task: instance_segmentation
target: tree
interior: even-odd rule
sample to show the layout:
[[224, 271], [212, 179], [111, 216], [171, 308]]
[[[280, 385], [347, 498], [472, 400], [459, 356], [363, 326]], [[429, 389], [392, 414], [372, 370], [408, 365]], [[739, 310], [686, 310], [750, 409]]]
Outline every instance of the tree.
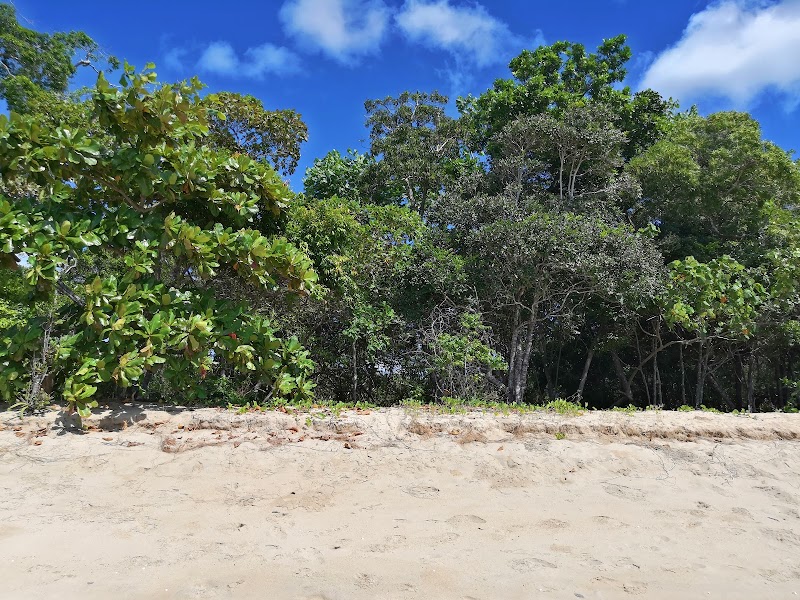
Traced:
[[369, 390], [374, 400], [382, 383], [396, 375], [413, 339], [410, 330], [406, 294], [412, 294], [416, 306], [426, 304], [424, 291], [414, 288], [413, 273], [418, 265], [425, 265], [424, 226], [419, 216], [405, 207], [363, 204], [334, 197], [323, 200], [309, 198], [292, 206], [290, 223], [287, 232], [289, 239], [306, 248], [317, 265], [321, 283], [329, 289], [324, 301], [302, 310], [293, 309], [284, 319], [294, 322], [300, 336], [308, 345], [317, 364], [322, 393], [332, 399], [358, 401]]
[[6, 100], [10, 109], [17, 110], [24, 105], [25, 93], [35, 88], [51, 92], [64, 93], [67, 89], [68, 83], [76, 71], [77, 65], [73, 63], [73, 57], [78, 51], [85, 52], [87, 61], [93, 57], [97, 50], [97, 44], [83, 32], [59, 32], [52, 34], [41, 33], [21, 26], [17, 20], [15, 6], [3, 3], [0, 7], [0, 97]]
[[627, 160], [660, 137], [676, 104], [664, 100], [653, 90], [645, 90], [634, 94], [629, 87], [619, 87], [627, 75], [626, 64], [630, 59], [631, 51], [623, 34], [603, 41], [595, 53], [587, 53], [584, 45], [563, 41], [522, 52], [508, 64], [514, 79], [497, 79], [491, 89], [476, 97], [459, 98], [458, 106], [472, 133], [472, 143], [477, 148], [496, 155], [497, 150], [490, 142], [504, 127], [519, 117], [552, 113], [557, 117], [570, 106], [588, 101], [609, 105], [612, 109], [612, 124], [626, 135], [627, 140], [624, 155]]
[[660, 244], [668, 258], [679, 260], [691, 255], [704, 262], [729, 254], [745, 262], [761, 254], [760, 243], [769, 221], [769, 206], [796, 206], [800, 197], [800, 170], [788, 153], [762, 138], [759, 124], [747, 114], [736, 112], [715, 113], [705, 119], [693, 111], [677, 118], [665, 137], [631, 162], [629, 170], [641, 183], [643, 192], [635, 220], [640, 223], [655, 222], [661, 230]]
[[[266, 291], [284, 283], [299, 294], [316, 291], [317, 279], [308, 257], [284, 239], [267, 237], [247, 226], [259, 213], [280, 214], [289, 201], [288, 191], [273, 169], [244, 155], [236, 156], [198, 144], [208, 133], [206, 110], [198, 96], [199, 82], [157, 86], [156, 74], [149, 69], [138, 75], [126, 64], [119, 87], [112, 87], [101, 73], [92, 95], [92, 120], [114, 143], [102, 146], [82, 129], [42, 128], [36, 119], [12, 113], [10, 118], [0, 117], [0, 175], [6, 180], [29, 182], [35, 192], [0, 198], [0, 261], [5, 268], [14, 268], [22, 252], [28, 256], [27, 285], [40, 298], [59, 293], [70, 299], [60, 311], [54, 336], [53, 369], [56, 386], [70, 406], [87, 415], [99, 386], [112, 383], [125, 387], [141, 382], [150, 373], [158, 371], [190, 395], [203, 396], [205, 376], [222, 360], [245, 373], [253, 373], [278, 397], [310, 395], [312, 363], [296, 339], [282, 340], [268, 320], [205, 290], [203, 283], [220, 271], [227, 271]], [[0, 394], [12, 398], [25, 384], [30, 356], [40, 348], [43, 322], [35, 319], [6, 333], [0, 354]], [[120, 276], [96, 277], [75, 290], [65, 283], [64, 273], [87, 253], [110, 253], [122, 257], [125, 267]], [[202, 220], [199, 224], [177, 214], [186, 206], [205, 206], [208, 214], [226, 218], [236, 228]]]
[[613, 306], [657, 290], [662, 260], [648, 238], [620, 222], [622, 216], [603, 207], [616, 205], [614, 195], [621, 185], [617, 167], [624, 136], [615, 130], [592, 125], [592, 117], [602, 121], [592, 107], [570, 107], [561, 120], [549, 115], [519, 117], [491, 140], [500, 153], [491, 160], [491, 170], [480, 184], [445, 196], [436, 204], [433, 217], [453, 245], [464, 255], [484, 311], [496, 334], [504, 336], [504, 356], [508, 364], [508, 376], [502, 383], [509, 401], [523, 402], [535, 353], [543, 357], [542, 372], [549, 381], [548, 393], [554, 393], [557, 377], [551, 378], [546, 353], [551, 342], [571, 337], [589, 302], [603, 300]]
[[518, 206], [522, 197], [532, 197], [554, 209], [581, 212], [596, 212], [605, 208], [617, 213], [620, 206], [638, 197], [639, 189], [636, 181], [619, 173], [623, 160], [622, 154], [626, 141], [625, 135], [611, 124], [610, 109], [605, 105], [589, 103], [567, 107], [559, 118], [547, 113], [531, 116], [522, 116], [511, 123], [493, 138], [493, 145], [497, 150], [497, 155], [491, 159], [491, 174], [502, 184]]
[[383, 186], [396, 188], [402, 191], [396, 202], [405, 201], [411, 209], [425, 217], [431, 201], [440, 193], [449, 173], [457, 171], [467, 159], [462, 158], [462, 148], [458, 122], [444, 114], [448, 98], [438, 93], [404, 92], [400, 96], [366, 101], [365, 106], [371, 142], [370, 152], [378, 161], [377, 176]]
[[488, 304], [487, 309], [494, 317], [496, 326], [506, 332], [506, 348], [509, 371], [506, 384], [509, 401], [520, 402], [524, 401], [533, 352], [541, 348], [540, 344], [551, 336], [550, 331], [560, 323], [577, 317], [591, 297], [622, 298], [634, 294], [645, 295], [652, 292], [653, 281], [658, 281], [658, 256], [636, 232], [626, 225], [610, 225], [597, 218], [567, 213], [536, 212], [518, 221], [499, 221], [483, 227], [474, 237], [473, 255], [475, 274], [483, 280], [482, 295]]
[[300, 155], [300, 145], [308, 139], [307, 127], [298, 113], [293, 110], [265, 110], [262, 101], [250, 95], [244, 95], [228, 92], [209, 94], [202, 102], [209, 110], [209, 132], [207, 140], [213, 147], [247, 155], [254, 160], [267, 162], [277, 171], [285, 175], [291, 175], [295, 171]]
[[327, 199], [336, 197], [358, 203], [381, 205], [392, 203], [403, 193], [397, 188], [378, 181], [376, 176], [377, 164], [374, 157], [350, 149], [345, 156], [333, 149], [323, 157], [314, 160], [312, 166], [307, 169], [303, 182], [306, 196], [320, 199]]
[[674, 261], [670, 266], [670, 280], [660, 301], [664, 308], [665, 319], [668, 325], [680, 327], [684, 333], [677, 342], [684, 345], [693, 344], [698, 348], [694, 407], [699, 408], [703, 405], [706, 382], [715, 369], [711, 362], [715, 348], [721, 343], [726, 346], [749, 340], [755, 336], [760, 309], [767, 299], [767, 293], [764, 287], [745, 266], [728, 256], [702, 264], [691, 256], [682, 261]]

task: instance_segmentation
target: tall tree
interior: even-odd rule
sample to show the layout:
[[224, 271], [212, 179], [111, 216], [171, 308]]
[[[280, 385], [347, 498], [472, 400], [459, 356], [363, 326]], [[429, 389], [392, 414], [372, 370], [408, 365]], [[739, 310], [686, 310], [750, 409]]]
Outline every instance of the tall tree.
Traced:
[[642, 199], [637, 208], [638, 223], [656, 222], [661, 230], [660, 242], [668, 259], [681, 259], [691, 255], [703, 263], [727, 253], [746, 263], [761, 254], [760, 245], [770, 217], [770, 206], [795, 208], [800, 200], [800, 168], [786, 151], [763, 139], [759, 124], [747, 114], [738, 112], [720, 112], [704, 118], [694, 111], [678, 117], [665, 137], [631, 162], [629, 170], [642, 184]]
[[367, 101], [365, 105], [371, 142], [370, 153], [379, 160], [377, 174], [381, 183], [402, 190], [402, 196], [396, 200], [405, 200], [411, 209], [417, 211], [424, 217], [432, 200], [440, 193], [449, 173], [457, 170], [462, 158], [462, 149], [459, 123], [444, 113], [448, 98], [438, 93], [404, 92], [399, 96]]
[[221, 92], [204, 97], [203, 103], [209, 110], [209, 132], [207, 141], [216, 148], [225, 149], [233, 153], [245, 154], [258, 161], [265, 161], [277, 171], [285, 175], [291, 175], [295, 171], [300, 155], [300, 145], [308, 139], [307, 127], [298, 113], [293, 110], [266, 110], [260, 100], [252, 96], [226, 92]]
[[18, 22], [15, 6], [0, 3], [0, 98], [5, 99], [10, 110], [25, 112], [28, 104], [46, 93], [63, 94], [67, 91], [69, 83], [79, 66], [89, 64], [98, 57], [98, 45], [84, 32], [58, 32], [50, 34], [35, 31], [23, 26]]
[[644, 90], [634, 94], [628, 86], [620, 87], [627, 74], [626, 65], [632, 56], [624, 34], [603, 41], [595, 52], [588, 53], [582, 44], [560, 41], [548, 46], [541, 46], [532, 51], [526, 50], [512, 60], [509, 65], [513, 79], [496, 79], [493, 88], [476, 97], [459, 98], [458, 107], [470, 125], [473, 144], [479, 149], [488, 149], [491, 154], [497, 151], [491, 144], [491, 139], [516, 118], [525, 115], [537, 115], [550, 112], [557, 116], [573, 104], [592, 101], [612, 107], [612, 124], [626, 135], [625, 157], [629, 158], [659, 139], [675, 104], [662, 98], [653, 90]]
[[574, 106], [567, 109], [560, 119], [550, 115], [520, 117], [494, 136], [491, 143], [499, 150], [483, 185], [446, 195], [436, 204], [434, 220], [442, 225], [448, 239], [466, 257], [479, 295], [496, 333], [503, 336], [508, 375], [504, 385], [509, 399], [520, 403], [526, 396], [534, 353], [546, 350], [548, 341], [567, 336], [591, 299], [605, 301], [608, 307], [630, 296], [653, 294], [661, 279], [662, 259], [649, 239], [622, 222], [622, 211], [606, 209], [617, 205], [618, 190], [626, 187], [618, 170], [623, 134], [601, 124], [603, 111]]

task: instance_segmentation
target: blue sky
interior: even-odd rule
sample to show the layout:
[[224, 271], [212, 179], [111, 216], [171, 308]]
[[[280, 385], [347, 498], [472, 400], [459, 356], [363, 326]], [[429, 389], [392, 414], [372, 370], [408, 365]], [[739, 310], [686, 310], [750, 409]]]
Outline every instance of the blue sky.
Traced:
[[303, 146], [303, 158], [291, 184], [299, 191], [304, 168], [331, 149], [366, 149], [363, 100], [397, 94], [405, 90], [438, 90], [451, 96], [482, 93], [496, 78], [508, 77], [507, 61], [523, 49], [563, 39], [579, 42], [593, 50], [603, 39], [625, 32], [634, 53], [627, 82], [635, 89], [648, 86], [679, 100], [684, 108], [696, 103], [702, 113], [731, 109], [747, 110], [761, 121], [766, 137], [787, 149], [800, 149], [800, 0], [726, 0], [711, 2], [696, 0], [574, 0], [570, 2], [434, 0], [270, 0], [222, 3], [199, 0], [141, 0], [137, 3], [49, 0], [14, 0], [20, 17], [29, 27], [45, 31], [80, 29], [88, 32], [107, 52], [138, 66], [155, 61], [161, 80], [170, 81], [199, 75], [211, 91], [227, 90], [255, 95], [269, 108], [292, 108], [299, 111], [309, 126], [309, 142]]

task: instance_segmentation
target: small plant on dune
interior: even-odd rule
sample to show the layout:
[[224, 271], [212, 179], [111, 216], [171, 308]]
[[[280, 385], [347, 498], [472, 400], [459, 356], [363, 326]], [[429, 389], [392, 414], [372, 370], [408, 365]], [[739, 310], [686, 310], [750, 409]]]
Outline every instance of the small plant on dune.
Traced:
[[542, 407], [542, 410], [550, 412], [554, 412], [561, 415], [578, 415], [583, 414], [584, 408], [578, 404], [564, 399], [557, 399], [549, 402]]
[[677, 411], [684, 412], [692, 412], [695, 410], [692, 406], [686, 405], [682, 405], [677, 408]]
[[418, 409], [422, 407], [423, 403], [421, 399], [417, 398], [406, 398], [401, 401], [400, 404], [401, 407], [413, 409]]
[[231, 411], [236, 411], [237, 414], [245, 414], [252, 411], [260, 411], [265, 410], [255, 401], [248, 401], [241, 405], [236, 405], [229, 402], [226, 408]]
[[560, 432], [560, 431], [554, 434], [555, 439], [558, 440], [563, 440], [566, 438], [566, 434], [564, 432]]
[[622, 412], [631, 415], [636, 413], [639, 409], [632, 404], [630, 404], [626, 407], [613, 407], [611, 412]]
[[460, 414], [466, 412], [466, 406], [465, 401], [460, 398], [454, 397], [445, 396], [440, 399], [443, 405], [443, 411], [452, 414]]
[[704, 405], [701, 405], [700, 410], [704, 412], [714, 413], [721, 414], [721, 411], [713, 407], [708, 407]]

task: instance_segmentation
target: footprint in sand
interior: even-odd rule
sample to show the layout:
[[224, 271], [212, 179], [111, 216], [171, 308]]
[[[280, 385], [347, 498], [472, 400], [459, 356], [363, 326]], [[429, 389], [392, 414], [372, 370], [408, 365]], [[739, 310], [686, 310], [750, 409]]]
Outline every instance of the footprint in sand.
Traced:
[[516, 559], [511, 561], [510, 565], [513, 570], [523, 573], [534, 571], [543, 568], [557, 569], [557, 565], [551, 562], [536, 558], [529, 558]]
[[775, 529], [763, 528], [761, 531], [762, 534], [780, 543], [796, 546], [800, 546], [800, 535], [788, 529]]
[[365, 589], [373, 587], [378, 584], [378, 580], [375, 576], [363, 573], [356, 576], [356, 585], [361, 588]]
[[539, 522], [539, 527], [545, 529], [561, 529], [569, 527], [569, 523], [556, 519], [548, 519]]
[[753, 489], [756, 489], [762, 491], [776, 499], [785, 502], [789, 504], [797, 504], [797, 500], [794, 495], [784, 491], [777, 487], [773, 486], [757, 486]]
[[424, 499], [433, 499], [439, 494], [440, 490], [437, 488], [430, 486], [412, 486], [403, 489], [404, 492], [414, 497]]
[[383, 543], [370, 545], [367, 550], [368, 552], [377, 553], [384, 553], [392, 551], [404, 545], [407, 538], [401, 535], [392, 535], [385, 539]]
[[640, 582], [636, 582], [632, 583], [627, 583], [623, 584], [623, 590], [627, 593], [633, 595], [644, 595], [647, 590], [647, 584]]
[[623, 486], [615, 484], [605, 484], [603, 487], [604, 491], [609, 494], [616, 497], [634, 501], [641, 501], [645, 499], [645, 493], [638, 489], [626, 486]]
[[618, 527], [629, 527], [629, 525], [612, 517], [602, 515], [592, 517], [592, 520], [596, 523], [603, 525]]
[[484, 519], [475, 515], [456, 515], [446, 520], [447, 523], [452, 526], [457, 527], [472, 525], [486, 524], [486, 521]]

